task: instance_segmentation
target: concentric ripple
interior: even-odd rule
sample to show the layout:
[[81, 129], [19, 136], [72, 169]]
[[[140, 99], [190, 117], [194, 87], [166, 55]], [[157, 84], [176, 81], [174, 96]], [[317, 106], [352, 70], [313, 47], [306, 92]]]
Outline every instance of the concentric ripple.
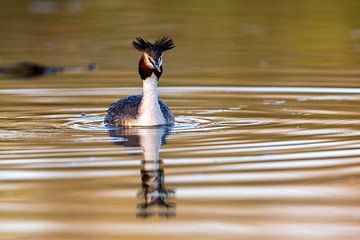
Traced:
[[[157, 179], [144, 177], [144, 157], [157, 153], [156, 148], [150, 151], [146, 146], [161, 147], [160, 152], [161, 179], [168, 188], [175, 190], [176, 215], [198, 226], [198, 218], [221, 219], [230, 224], [257, 219], [261, 222], [271, 218], [271, 223], [282, 227], [290, 222], [295, 223], [294, 216], [300, 216], [305, 221], [318, 223], [319, 219], [325, 218], [335, 222], [352, 221], [351, 216], [360, 216], [358, 185], [360, 167], [360, 122], [357, 110], [358, 90], [346, 89], [276, 88], [211, 88], [209, 87], [161, 88], [161, 96], [171, 107], [176, 117], [176, 125], [157, 132], [150, 128], [110, 129], [102, 125], [107, 106], [117, 98], [105, 88], [83, 90], [71, 89], [61, 91], [63, 102], [58, 102], [58, 97], [53, 97], [55, 89], [40, 89], [16, 91], [0, 90], [0, 94], [6, 94], [10, 102], [28, 102], [28, 109], [12, 108], [0, 123], [2, 140], [0, 146], [0, 179], [3, 183], [0, 190], [4, 202], [11, 204], [0, 209], [1, 213], [14, 215], [14, 222], [0, 220], [0, 231], [16, 232], [15, 228], [20, 224], [30, 224], [25, 232], [48, 234], [47, 230], [42, 230], [43, 222], [39, 220], [29, 222], [22, 220], [24, 216], [36, 219], [39, 214], [59, 232], [74, 230], [67, 222], [93, 233], [103, 231], [106, 227], [87, 228], [88, 218], [84, 218], [84, 213], [103, 222], [115, 222], [117, 227], [123, 227], [123, 219], [133, 219], [137, 215], [136, 204], [144, 179]], [[128, 95], [131, 89], [116, 89], [121, 96]], [[173, 226], [185, 228], [175, 216]], [[38, 224], [39, 230], [32, 230], [31, 224]], [[125, 226], [132, 228], [138, 225], [134, 222]], [[122, 234], [114, 227], [113, 231], [116, 236]], [[188, 229], [195, 234], [201, 234], [197, 229]], [[45, 101], [58, 105], [38, 104]], [[156, 146], [156, 133], [161, 138]], [[19, 198], [27, 200], [15, 204]], [[62, 215], [66, 222], [56, 217]], [[176, 94], [181, 94], [181, 102]], [[165, 223], [158, 223], [163, 228]]]

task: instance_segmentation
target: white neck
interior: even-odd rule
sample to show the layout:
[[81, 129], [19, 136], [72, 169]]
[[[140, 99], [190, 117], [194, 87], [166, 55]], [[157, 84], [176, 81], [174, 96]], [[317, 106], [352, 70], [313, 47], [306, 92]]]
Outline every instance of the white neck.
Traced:
[[158, 99], [158, 86], [157, 88], [158, 79], [155, 74], [152, 74], [150, 77], [146, 78], [143, 82], [143, 101], [144, 99], [148, 100], [157, 101]]
[[152, 126], [161, 125], [165, 124], [165, 120], [161, 111], [159, 103], [158, 94], [158, 89], [157, 87], [158, 79], [154, 73], [150, 77], [146, 78], [143, 82], [143, 93], [139, 111], [140, 117], [139, 115], [137, 126]]

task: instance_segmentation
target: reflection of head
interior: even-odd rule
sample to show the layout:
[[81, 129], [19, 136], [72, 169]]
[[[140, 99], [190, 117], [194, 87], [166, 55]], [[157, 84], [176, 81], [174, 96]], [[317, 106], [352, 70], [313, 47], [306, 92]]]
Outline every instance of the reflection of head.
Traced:
[[129, 147], [137, 147], [141, 146], [143, 151], [143, 157], [141, 173], [141, 189], [137, 195], [143, 199], [142, 204], [138, 204], [138, 211], [137, 216], [144, 218], [156, 215], [163, 217], [170, 217], [175, 215], [173, 209], [175, 205], [166, 201], [169, 197], [174, 196], [174, 190], [166, 189], [165, 184], [165, 175], [159, 153], [161, 145], [166, 144], [166, 137], [171, 133], [171, 128], [167, 127], [155, 127], [151, 128], [125, 128], [108, 131], [111, 137], [119, 137], [125, 140], [123, 141], [116, 141], [113, 143]]
[[175, 192], [170, 189], [166, 189], [165, 184], [165, 178], [164, 171], [162, 167], [162, 161], [160, 160], [153, 164], [159, 167], [156, 169], [150, 166], [150, 171], [146, 169], [148, 163], [143, 162], [143, 168], [141, 172], [142, 187], [138, 194], [140, 196], [144, 199], [144, 203], [138, 204], [139, 211], [137, 215], [139, 217], [143, 217], [143, 218], [155, 215], [159, 215], [161, 217], [168, 217], [175, 216], [175, 214], [172, 210], [175, 206], [175, 204], [168, 202], [168, 198], [174, 196]]

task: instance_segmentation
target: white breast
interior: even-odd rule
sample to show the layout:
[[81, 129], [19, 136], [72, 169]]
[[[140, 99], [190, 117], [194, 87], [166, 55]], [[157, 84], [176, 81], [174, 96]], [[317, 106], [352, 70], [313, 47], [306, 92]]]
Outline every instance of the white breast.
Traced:
[[156, 76], [153, 73], [152, 76], [148, 78], [143, 81], [143, 94], [139, 109], [139, 116], [137, 120], [136, 126], [151, 126], [162, 125], [166, 124], [166, 122], [159, 105], [158, 92], [157, 84], [158, 80]]

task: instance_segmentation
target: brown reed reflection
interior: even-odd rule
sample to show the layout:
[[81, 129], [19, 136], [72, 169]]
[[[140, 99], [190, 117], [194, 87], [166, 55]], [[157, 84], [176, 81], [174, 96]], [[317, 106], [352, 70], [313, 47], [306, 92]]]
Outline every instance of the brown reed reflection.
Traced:
[[171, 189], [166, 188], [165, 183], [165, 174], [162, 160], [160, 158], [160, 149], [162, 145], [166, 144], [166, 138], [169, 134], [171, 129], [168, 127], [155, 127], [151, 128], [127, 128], [108, 131], [111, 137], [123, 138], [125, 141], [116, 142], [116, 144], [122, 145], [128, 147], [141, 147], [143, 151], [143, 158], [141, 166], [141, 186], [138, 195], [142, 202], [137, 205], [138, 211], [136, 216], [140, 218], [147, 218], [152, 216], [156, 216], [168, 218], [176, 216], [175, 209], [175, 204], [169, 200], [175, 197], [175, 191]]
[[81, 67], [73, 67], [51, 66], [47, 66], [39, 63], [23, 61], [24, 62], [19, 62], [12, 64], [4, 65], [0, 66], [0, 76], [3, 75], [11, 78], [20, 79], [27, 79], [49, 75], [54, 75], [60, 73], [78, 73], [90, 71], [94, 71], [98, 68], [96, 63], [91, 63], [85, 66]]

